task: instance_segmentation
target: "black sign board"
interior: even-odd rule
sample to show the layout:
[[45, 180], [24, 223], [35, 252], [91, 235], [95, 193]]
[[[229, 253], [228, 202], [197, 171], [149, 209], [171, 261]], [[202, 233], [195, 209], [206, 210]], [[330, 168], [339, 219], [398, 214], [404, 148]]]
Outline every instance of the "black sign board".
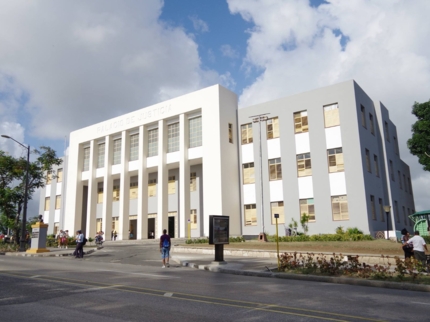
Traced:
[[229, 243], [229, 217], [227, 216], [221, 216], [211, 215], [209, 216], [210, 222], [209, 220], [210, 225], [209, 230], [209, 244], [214, 245], [230, 244]]

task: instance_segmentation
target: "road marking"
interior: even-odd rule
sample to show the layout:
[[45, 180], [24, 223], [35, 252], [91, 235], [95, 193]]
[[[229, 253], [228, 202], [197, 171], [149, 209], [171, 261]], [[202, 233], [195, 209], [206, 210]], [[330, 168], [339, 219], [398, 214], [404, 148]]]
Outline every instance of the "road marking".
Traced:
[[119, 287], [122, 285], [113, 285], [109, 286], [101, 287], [92, 288], [88, 288], [80, 290], [74, 290], [71, 292], [75, 293], [91, 291], [97, 291], [106, 289], [110, 289]]
[[416, 302], [412, 302], [410, 303], [417, 304], [426, 305], [430, 305], [430, 303]]
[[22, 296], [18, 297], [14, 297], [4, 298], [0, 299], [0, 301], [4, 301], [9, 300], [22, 298]]
[[173, 295], [173, 293], [165, 293], [164, 296], [167, 297], [172, 297]]
[[[383, 321], [364, 317], [309, 309], [268, 304], [266, 303], [251, 302], [224, 298], [220, 298], [183, 293], [171, 293], [170, 299], [202, 303], [206, 304], [233, 307], [237, 308], [276, 313], [292, 316], [297, 316], [311, 318], [316, 318], [322, 320], [343, 322], [341, 321], [358, 320], [379, 322]], [[153, 296], [165, 297], [168, 292], [162, 290], [152, 289], [122, 285], [117, 285], [79, 280], [48, 276], [40, 276], [40, 280], [76, 285], [83, 287], [88, 286], [98, 287], [98, 289], [109, 288], [114, 288], [118, 291]], [[0, 273], [0, 275], [6, 275], [21, 278], [31, 278], [23, 274], [7, 272], [9, 273]]]
[[30, 276], [30, 278], [37, 278], [43, 275], [33, 275], [35, 276]]
[[99, 271], [114, 272], [124, 274], [139, 275], [144, 276], [161, 278], [170, 279], [176, 279], [180, 277], [175, 276], [170, 276], [154, 274], [142, 273], [125, 272], [121, 271], [111, 270], [101, 269], [103, 270], [96, 270]]

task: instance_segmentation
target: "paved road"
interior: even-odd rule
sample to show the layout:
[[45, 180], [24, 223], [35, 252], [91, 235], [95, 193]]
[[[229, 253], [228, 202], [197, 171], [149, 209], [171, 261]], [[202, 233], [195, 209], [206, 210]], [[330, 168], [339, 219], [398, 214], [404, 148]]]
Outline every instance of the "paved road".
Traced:
[[74, 321], [78, 320], [117, 321], [397, 321], [429, 321], [430, 296], [426, 293], [342, 285], [221, 274], [187, 268], [176, 265], [168, 269], [161, 269], [157, 243], [135, 245], [112, 245], [81, 260], [70, 257], [54, 257], [44, 258], [0, 256], [0, 315], [2, 321]]

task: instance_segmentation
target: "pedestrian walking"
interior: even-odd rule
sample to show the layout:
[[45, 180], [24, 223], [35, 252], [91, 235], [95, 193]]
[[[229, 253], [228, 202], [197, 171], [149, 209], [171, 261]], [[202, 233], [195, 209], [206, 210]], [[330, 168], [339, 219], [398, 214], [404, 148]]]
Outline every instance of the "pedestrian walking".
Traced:
[[422, 263], [424, 269], [428, 268], [427, 267], [425, 251], [428, 251], [425, 241], [420, 235], [419, 231], [415, 231], [414, 235], [408, 242], [413, 244], [414, 257], [419, 261]]
[[160, 251], [162, 260], [162, 264], [163, 264], [162, 268], [169, 267], [169, 256], [171, 245], [171, 241], [170, 237], [167, 233], [167, 230], [165, 229], [163, 230], [163, 234], [160, 238]]
[[405, 229], [404, 229], [401, 231], [403, 235], [401, 240], [402, 242], [402, 248], [404, 252], [405, 258], [405, 259], [410, 258], [414, 256], [413, 248], [413, 244], [409, 242], [410, 238], [410, 236], [409, 232]]
[[79, 230], [75, 233], [77, 233], [76, 240], [77, 245], [75, 251], [75, 258], [83, 258], [83, 251], [84, 239], [84, 235], [81, 230]]

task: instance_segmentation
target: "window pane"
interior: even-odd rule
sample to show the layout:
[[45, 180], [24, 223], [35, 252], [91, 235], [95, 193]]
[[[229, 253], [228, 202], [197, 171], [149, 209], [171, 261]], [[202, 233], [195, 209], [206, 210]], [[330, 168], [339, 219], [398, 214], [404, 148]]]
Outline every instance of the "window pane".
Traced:
[[197, 147], [202, 145], [202, 126], [201, 117], [197, 117], [189, 120], [189, 148]]

